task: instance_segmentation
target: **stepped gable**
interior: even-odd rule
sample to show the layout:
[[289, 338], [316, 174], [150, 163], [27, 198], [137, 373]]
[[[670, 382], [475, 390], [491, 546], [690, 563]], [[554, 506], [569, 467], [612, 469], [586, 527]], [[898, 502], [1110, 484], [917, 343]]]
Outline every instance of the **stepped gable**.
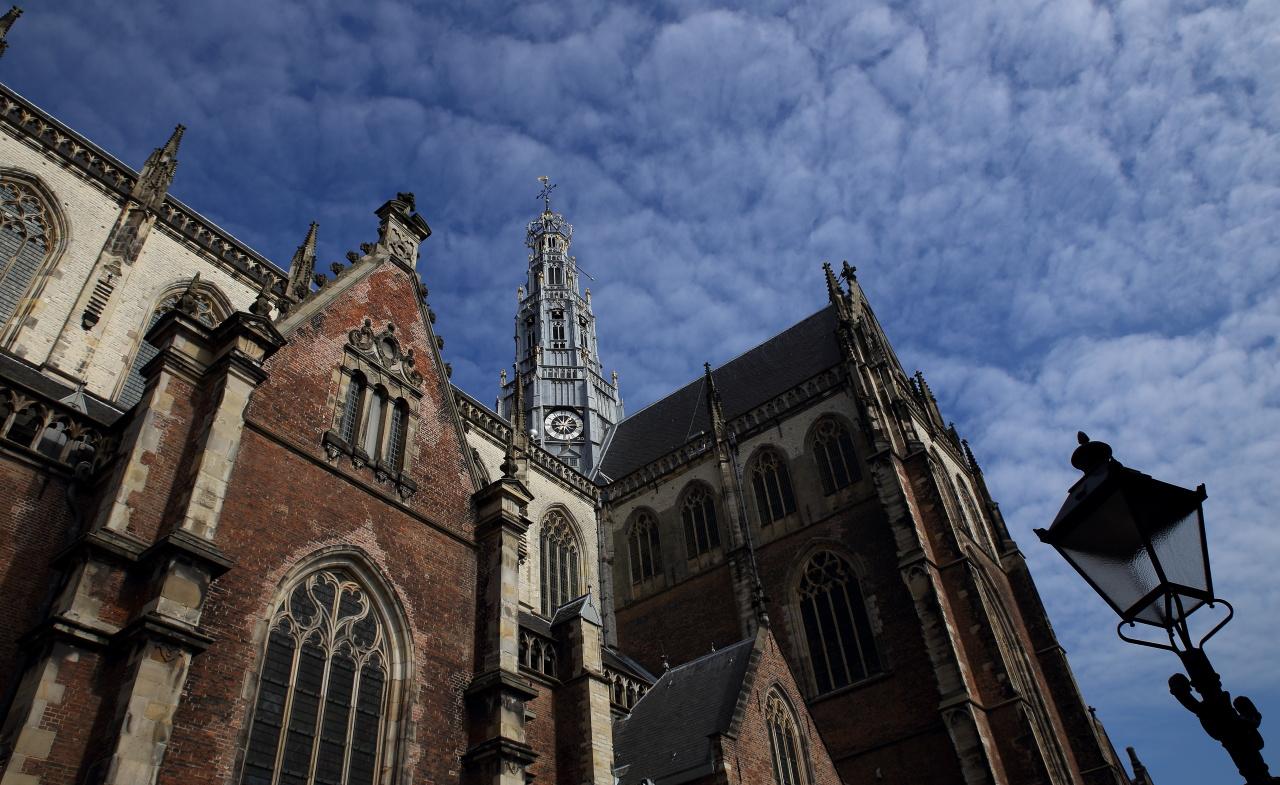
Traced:
[[751, 637], [667, 671], [634, 707], [628, 717], [617, 722], [614, 729], [615, 767], [623, 770], [618, 779], [619, 785], [636, 785], [645, 779], [666, 784], [689, 781], [710, 773], [715, 760], [713, 746], [715, 737], [730, 730], [756, 639]]
[[[837, 316], [833, 306], [828, 306], [716, 369], [713, 375], [722, 400], [725, 417], [730, 421], [839, 363], [842, 357], [835, 339]], [[619, 424], [601, 464], [601, 472], [611, 480], [619, 479], [685, 443], [696, 434], [710, 430], [703, 388], [704, 380], [701, 376], [679, 390], [625, 419]]]

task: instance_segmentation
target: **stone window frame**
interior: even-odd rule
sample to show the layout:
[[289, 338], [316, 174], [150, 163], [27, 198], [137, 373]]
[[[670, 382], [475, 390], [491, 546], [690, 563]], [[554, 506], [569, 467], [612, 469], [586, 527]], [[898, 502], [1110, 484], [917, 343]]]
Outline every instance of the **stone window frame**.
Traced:
[[967, 482], [960, 472], [955, 472], [953, 481], [962, 511], [970, 525], [970, 529], [977, 544], [994, 557], [998, 552], [990, 526], [982, 515]]
[[[407, 470], [416, 459], [415, 440], [420, 424], [419, 408], [424, 395], [422, 388], [423, 377], [416, 370], [412, 350], [403, 350], [393, 322], [388, 322], [381, 332], [374, 333], [371, 319], [365, 319], [360, 329], [352, 330], [344, 350], [341, 366], [336, 370], [337, 388], [331, 407], [331, 427], [323, 434], [322, 444], [330, 460], [335, 462], [345, 455], [356, 470], [370, 469], [379, 484], [390, 483], [403, 500], [416, 494], [417, 486]], [[359, 388], [359, 399], [353, 403], [352, 392]]]
[[[631, 586], [635, 589], [649, 587], [665, 578], [659, 518], [654, 510], [645, 507], [634, 510], [626, 530], [628, 572]], [[645, 570], [644, 557], [647, 551], [649, 558], [649, 571]]]
[[989, 620], [988, 628], [993, 638], [1008, 681], [1006, 687], [1013, 693], [1012, 698], [1020, 701], [1020, 709], [1028, 725], [1034, 743], [1053, 785], [1066, 785], [1071, 782], [1070, 768], [1066, 754], [1042, 694], [1036, 674], [1035, 658], [1028, 653], [1030, 648], [1021, 636], [1000, 591], [987, 569], [967, 551], [966, 564], [977, 592], [977, 603]]
[[775, 785], [807, 785], [813, 781], [808, 743], [795, 707], [780, 684], [775, 683], [766, 692], [762, 704], [762, 718], [770, 756], [772, 774]]
[[[767, 531], [796, 514], [798, 507], [789, 459], [782, 449], [774, 445], [764, 445], [756, 450], [747, 464], [746, 479], [750, 488], [749, 495], [756, 514], [756, 519], [761, 529]], [[765, 466], [766, 461], [772, 461], [773, 489], [766, 474], [769, 467]], [[775, 506], [772, 491], [776, 491], [779, 505]], [[778, 507], [782, 510], [780, 514], [775, 514]]]
[[[720, 506], [718, 496], [710, 484], [702, 480], [691, 480], [680, 493], [678, 500], [687, 560], [701, 565], [705, 561], [713, 560], [716, 554], [722, 550], [724, 539], [721, 535], [720, 518]], [[711, 520], [707, 521], [704, 514], [702, 521], [692, 520], [690, 505], [695, 495], [700, 493], [705, 495], [704, 512], [709, 504]], [[708, 544], [706, 548], [698, 548], [698, 526], [700, 522]]]
[[[219, 287], [202, 279], [196, 274], [191, 276], [173, 280], [159, 290], [141, 322], [136, 325], [133, 341], [128, 352], [127, 372], [119, 376], [111, 395], [112, 401], [122, 402], [129, 384], [135, 374], [140, 376], [142, 368], [150, 358], [139, 365], [138, 361], [146, 342], [146, 335], [161, 317], [175, 307], [179, 299], [190, 290], [199, 304], [207, 309], [196, 319], [209, 328], [216, 327], [236, 310], [227, 296]], [[133, 406], [136, 402], [126, 404], [126, 408]], [[210, 318], [202, 318], [204, 313]]]
[[312, 576], [326, 571], [341, 573], [362, 589], [381, 622], [386, 662], [386, 683], [383, 699], [378, 751], [375, 762], [375, 785], [393, 785], [405, 781], [408, 763], [407, 752], [411, 739], [412, 689], [416, 674], [411, 628], [398, 594], [385, 574], [363, 550], [347, 545], [324, 548], [296, 562], [257, 609], [253, 638], [254, 662], [246, 675], [243, 710], [244, 721], [240, 728], [233, 782], [238, 785], [243, 782], [253, 726], [271, 632], [281, 610], [295, 588]]
[[[578, 524], [567, 508], [557, 504], [549, 508], [543, 515], [539, 523], [539, 607], [544, 617], [551, 618], [560, 607], [581, 595], [584, 576], [584, 543]], [[554, 534], [560, 549], [556, 551], [556, 560], [552, 561], [551, 534]], [[552, 584], [550, 579], [554, 567], [556, 583]], [[549, 531], [549, 522], [555, 524], [556, 532]], [[565, 550], [572, 559], [566, 559]], [[553, 605], [553, 599], [559, 600]], [[562, 568], [568, 572], [561, 573]]]
[[[831, 496], [860, 482], [863, 477], [856, 446], [853, 441], [854, 430], [844, 418], [828, 413], [817, 418], [810, 427], [806, 439], [824, 495]], [[841, 484], [837, 468], [843, 468], [845, 482]], [[839, 467], [832, 460], [839, 460]]]
[[[866, 570], [860, 560], [835, 542], [821, 541], [815, 543], [795, 561], [789, 585], [789, 619], [795, 651], [804, 664], [803, 675], [811, 699], [838, 693], [876, 679], [888, 671], [887, 657], [880, 639], [880, 625], [874, 609], [874, 598], [866, 590]], [[864, 671], [857, 677], [848, 665], [850, 654], [847, 650], [848, 642], [839, 639], [841, 657], [850, 680], [835, 685], [835, 670], [828, 668], [829, 685], [825, 690], [820, 683], [814, 652], [815, 644], [823, 649], [823, 658], [827, 659], [825, 640], [813, 641], [806, 620], [804, 584], [810, 577], [810, 565], [821, 556], [835, 557], [847, 570], [849, 579], [845, 584], [845, 602], [851, 616], [847, 627], [855, 634], [851, 645]], [[829, 604], [834, 632], [839, 636], [840, 630], [834, 617], [835, 607]], [[815, 598], [813, 614], [816, 622], [818, 604]], [[850, 581], [857, 594], [849, 591]]]
[[0, 179], [14, 182], [32, 192], [39, 201], [46, 221], [46, 235], [52, 234], [53, 242], [47, 243], [44, 257], [27, 283], [23, 294], [9, 318], [0, 323], [0, 347], [11, 349], [15, 344], [22, 327], [27, 321], [36, 305], [41, 302], [41, 296], [53, 272], [61, 262], [69, 245], [71, 230], [70, 224], [62, 207], [53, 190], [36, 174], [15, 168], [0, 166]]

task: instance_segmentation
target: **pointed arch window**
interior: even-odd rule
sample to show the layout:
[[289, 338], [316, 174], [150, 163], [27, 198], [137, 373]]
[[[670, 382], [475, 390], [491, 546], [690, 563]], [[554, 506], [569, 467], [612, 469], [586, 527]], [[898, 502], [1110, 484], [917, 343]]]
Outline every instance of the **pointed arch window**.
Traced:
[[774, 688], [768, 695], [765, 706], [765, 719], [768, 732], [773, 774], [776, 785], [806, 785], [807, 780], [806, 776], [807, 766], [802, 757], [803, 751], [795, 715], [785, 698]]
[[805, 565], [797, 591], [804, 636], [817, 693], [822, 694], [845, 686], [879, 672], [881, 668], [865, 604], [857, 578], [850, 564], [835, 553], [823, 551], [814, 555]]
[[22, 304], [37, 276], [52, 257], [57, 240], [50, 208], [36, 190], [20, 180], [10, 177], [0, 177], [0, 327], [5, 326], [14, 316]]
[[580, 570], [579, 561], [580, 547], [573, 527], [567, 516], [559, 511], [553, 510], [542, 521], [540, 542], [541, 568], [541, 606], [544, 615], [550, 616], [562, 605], [579, 595]]
[[786, 464], [775, 450], [769, 450], [760, 455], [756, 461], [752, 471], [752, 480], [758, 510], [762, 525], [767, 525], [795, 512], [795, 500], [791, 482]]
[[345, 570], [330, 568], [311, 573], [291, 587], [273, 613], [250, 727], [240, 785], [373, 785], [394, 723], [390, 713], [391, 658], [387, 624], [376, 609], [367, 590]]
[[851, 437], [844, 425], [834, 419], [828, 418], [823, 420], [816, 426], [813, 439], [813, 449], [824, 493], [830, 495], [860, 479], [861, 477]]
[[[120, 393], [120, 401], [124, 408], [129, 408], [140, 400], [145, 389], [145, 381], [140, 370], [159, 353], [159, 349], [144, 338], [140, 343]], [[195, 318], [201, 323], [210, 328], [215, 327], [223, 321], [227, 314], [227, 309], [207, 290], [202, 287], [192, 287], [190, 292], [195, 310]], [[143, 333], [144, 337], [163, 315], [174, 309], [187, 291], [185, 289], [171, 292], [162, 298], [154, 310]]]
[[681, 506], [686, 540], [686, 546], [689, 557], [694, 558], [719, 547], [720, 543], [714, 500], [712, 495], [703, 485], [697, 485], [687, 493]]
[[653, 515], [647, 512], [642, 512], [633, 524], [629, 536], [629, 545], [631, 580], [633, 585], [655, 577], [661, 570], [661, 553], [658, 524]]

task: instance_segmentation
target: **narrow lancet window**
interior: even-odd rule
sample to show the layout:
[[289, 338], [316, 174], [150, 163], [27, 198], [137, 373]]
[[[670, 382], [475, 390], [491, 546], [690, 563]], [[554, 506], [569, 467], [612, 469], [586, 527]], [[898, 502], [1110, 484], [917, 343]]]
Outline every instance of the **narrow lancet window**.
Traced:
[[682, 514], [685, 532], [687, 553], [691, 559], [719, 547], [720, 543], [715, 507], [712, 495], [702, 486], [698, 484], [687, 494], [682, 505]]
[[654, 577], [661, 571], [661, 550], [657, 522], [651, 514], [646, 512], [639, 515], [632, 527], [629, 539], [629, 546], [632, 584], [637, 584]]
[[768, 525], [795, 511], [795, 500], [787, 466], [775, 451], [767, 451], [758, 458], [753, 469], [752, 477], [758, 510], [762, 525]]
[[859, 480], [861, 476], [848, 430], [838, 422], [832, 419], [825, 419], [816, 427], [813, 442], [813, 448], [824, 493], [829, 495]]
[[579, 595], [579, 545], [572, 526], [567, 517], [559, 511], [551, 511], [543, 520], [540, 540], [541, 560], [541, 606], [544, 615], [551, 616], [561, 605]]

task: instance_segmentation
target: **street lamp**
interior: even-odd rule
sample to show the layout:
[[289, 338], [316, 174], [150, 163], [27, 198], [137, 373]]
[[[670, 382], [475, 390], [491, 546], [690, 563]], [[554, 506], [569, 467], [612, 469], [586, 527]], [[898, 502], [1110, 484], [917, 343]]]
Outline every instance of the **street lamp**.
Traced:
[[[1213, 593], [1202, 506], [1206, 496], [1203, 484], [1193, 491], [1157, 480], [1114, 460], [1110, 446], [1081, 434], [1070, 462], [1085, 474], [1069, 490], [1067, 499], [1048, 529], [1035, 530], [1040, 539], [1054, 547], [1121, 618], [1116, 632], [1127, 642], [1173, 651], [1180, 657], [1188, 675], [1176, 674], [1169, 679], [1170, 691], [1184, 707], [1196, 714], [1207, 733], [1225, 747], [1248, 785], [1271, 785], [1280, 781], [1272, 778], [1261, 755], [1260, 714], [1249, 699], [1239, 695], [1233, 703], [1203, 650], [1203, 644], [1233, 617], [1233, 606]], [[1229, 614], [1195, 643], [1186, 619], [1203, 606], [1225, 605]], [[1139, 623], [1164, 630], [1169, 644], [1130, 637], [1123, 632]]]

